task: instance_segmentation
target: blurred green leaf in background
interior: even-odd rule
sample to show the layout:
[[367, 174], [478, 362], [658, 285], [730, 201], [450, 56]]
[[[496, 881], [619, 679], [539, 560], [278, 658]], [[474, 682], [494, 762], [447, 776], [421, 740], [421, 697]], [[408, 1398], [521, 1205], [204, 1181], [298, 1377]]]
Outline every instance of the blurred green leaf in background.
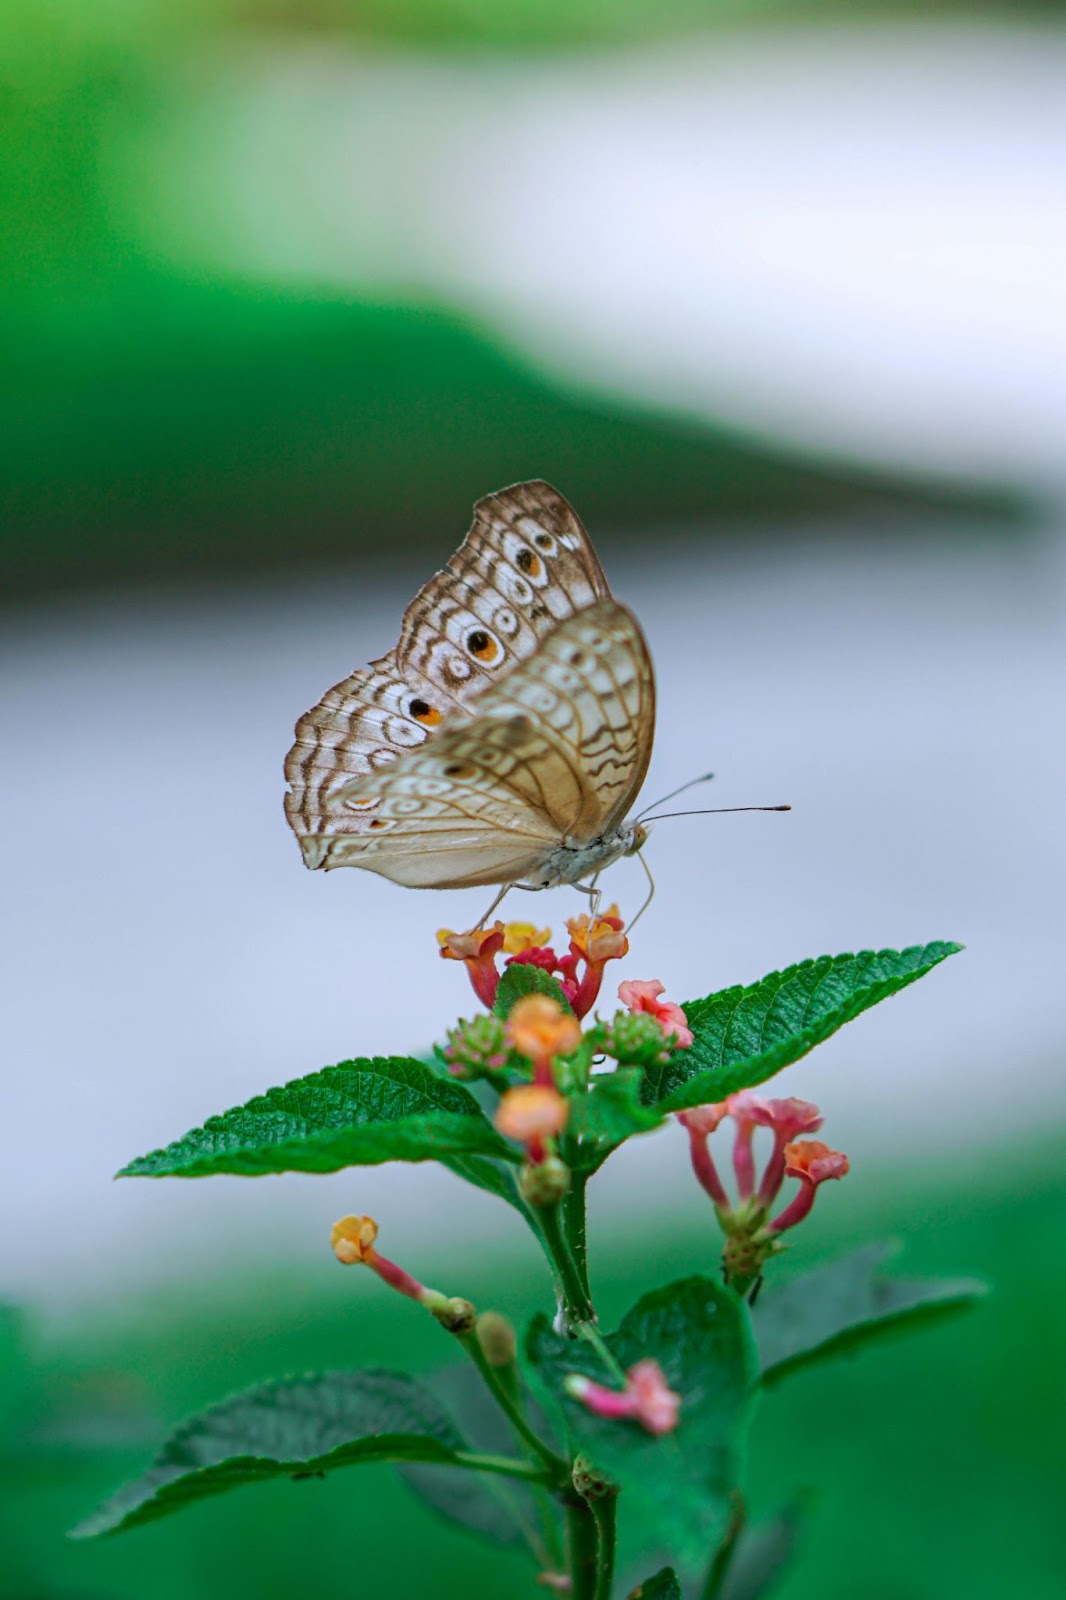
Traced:
[[[455, 512], [492, 488], [535, 474], [558, 482], [592, 525], [736, 520], [903, 504], [973, 508], [975, 497], [945, 485], [803, 458], [770, 440], [645, 412], [628, 400], [577, 394], [540, 376], [473, 320], [448, 306], [379, 294], [368, 300], [298, 281], [270, 286], [241, 271], [194, 264], [179, 234], [199, 226], [198, 190], [211, 187], [212, 147], [198, 148], [195, 165], [165, 144], [155, 121], [161, 105], [196, 105], [195, 61], [214, 60], [238, 88], [243, 65], [262, 47], [313, 41], [342, 57], [408, 47], [546, 51], [672, 35], [741, 18], [854, 13], [844, 5], [652, 3], [428, 3], [357, 5], [338, 0], [297, 8], [260, 0], [211, 6], [187, 0], [50, 1], [11, 0], [0, 23], [4, 91], [0, 107], [0, 342], [4, 351], [0, 428], [3, 563], [14, 592], [300, 562], [396, 547], [429, 551], [464, 531]], [[164, 187], [181, 193], [186, 213], [173, 249], [151, 246]]]
[[[905, 1241], [908, 1275], [950, 1269], [987, 1278], [994, 1291], [976, 1316], [946, 1321], [917, 1338], [879, 1341], [850, 1360], [798, 1374], [760, 1407], [751, 1457], [753, 1521], [775, 1517], [800, 1482], [818, 1490], [805, 1512], [799, 1557], [779, 1585], [781, 1600], [854, 1600], [853, 1573], [865, 1567], [871, 1539], [881, 1553], [873, 1595], [999, 1600], [1004, 1592], [1051, 1600], [1061, 1593], [1062, 1388], [1054, 1379], [1054, 1354], [1066, 1337], [1066, 1298], [1044, 1265], [1055, 1260], [1065, 1189], [1055, 1149], [1032, 1149], [1001, 1164], [991, 1152], [948, 1170], [857, 1198], [846, 1219], [827, 1208], [793, 1265], [798, 1272], [874, 1233], [896, 1233]], [[289, 1595], [307, 1581], [308, 1552], [313, 1551], [317, 1593], [345, 1593], [356, 1561], [365, 1594], [423, 1592], [426, 1550], [452, 1587], [490, 1597], [512, 1595], [527, 1571], [518, 1554], [491, 1550], [424, 1511], [383, 1465], [299, 1484], [266, 1484], [115, 1541], [70, 1545], [64, 1532], [125, 1477], [142, 1470], [159, 1430], [156, 1414], [172, 1419], [279, 1371], [424, 1362], [427, 1348], [422, 1321], [369, 1284], [359, 1293], [324, 1260], [318, 1268], [289, 1265], [265, 1280], [177, 1282], [168, 1298], [98, 1314], [51, 1336], [46, 1347], [4, 1347], [5, 1393], [18, 1392], [18, 1415], [7, 1412], [5, 1489], [0, 1524], [8, 1591], [16, 1596], [78, 1594], [142, 1600], [146, 1585], [164, 1600], [238, 1600]], [[692, 1215], [668, 1225], [659, 1217], [621, 1237], [602, 1217], [603, 1315], [610, 1326], [630, 1299], [632, 1254], [655, 1259], [663, 1283], [692, 1267], [703, 1247], [708, 1272], [717, 1246], [711, 1227], [695, 1228]], [[536, 1310], [539, 1280], [532, 1246], [514, 1236], [510, 1252], [461, 1271], [474, 1300], [519, 1314]], [[50, 1446], [50, 1472], [31, 1466], [79, 1394], [127, 1406], [133, 1380], [149, 1427], [99, 1429], [77, 1448]], [[460, 1269], [450, 1261], [439, 1268], [452, 1283]], [[442, 1335], [441, 1364], [452, 1356]]]

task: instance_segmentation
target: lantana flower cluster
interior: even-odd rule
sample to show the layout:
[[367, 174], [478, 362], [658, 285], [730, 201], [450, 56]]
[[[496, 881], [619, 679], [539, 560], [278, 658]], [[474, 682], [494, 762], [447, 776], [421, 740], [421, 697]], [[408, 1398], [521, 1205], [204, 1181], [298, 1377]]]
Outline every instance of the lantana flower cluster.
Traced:
[[[611, 906], [604, 914], [578, 916], [567, 921], [569, 949], [561, 956], [549, 945], [550, 932], [528, 923], [501, 923], [463, 933], [443, 930], [437, 935], [442, 958], [464, 962], [475, 994], [490, 1011], [452, 1029], [437, 1052], [451, 1074], [464, 1079], [486, 1078], [502, 1091], [495, 1118], [498, 1130], [526, 1147], [527, 1163], [521, 1179], [526, 1200], [538, 1207], [556, 1202], [566, 1191], [569, 1175], [557, 1156], [556, 1141], [566, 1128], [571, 1106], [565, 1089], [585, 1086], [593, 1059], [602, 1054], [627, 1065], [648, 1066], [666, 1059], [671, 1051], [690, 1045], [693, 1037], [682, 1008], [661, 998], [665, 987], [658, 980], [621, 982], [617, 994], [624, 1008], [608, 1021], [595, 1020], [586, 1031], [581, 1026], [601, 992], [607, 963], [625, 956], [630, 948], [617, 906]], [[534, 992], [517, 999], [505, 1020], [492, 1013], [503, 972], [514, 966], [531, 966], [555, 978], [569, 1010], [552, 994]]]
[[532, 923], [495, 921], [490, 927], [460, 933], [442, 929], [437, 936], [443, 958], [464, 961], [476, 995], [490, 1010], [494, 1004], [501, 974], [497, 967], [497, 956], [504, 954], [504, 967], [520, 964], [533, 966], [556, 977], [574, 1016], [583, 1020], [598, 998], [607, 961], [626, 956], [629, 947], [617, 906], [613, 905], [604, 914], [593, 917], [587, 914], [568, 920], [569, 946], [567, 953], [559, 956], [549, 944], [550, 929], [539, 929]]
[[[742, 1292], [758, 1282], [764, 1263], [782, 1248], [781, 1235], [797, 1225], [811, 1212], [817, 1188], [828, 1179], [841, 1179], [849, 1170], [849, 1158], [819, 1140], [798, 1137], [821, 1129], [823, 1118], [818, 1106], [797, 1098], [766, 1098], [746, 1089], [717, 1102], [678, 1113], [678, 1119], [689, 1133], [691, 1162], [696, 1177], [712, 1201], [726, 1240], [722, 1258], [725, 1278]], [[736, 1124], [731, 1160], [737, 1198], [731, 1198], [710, 1150], [710, 1138], [727, 1118]], [[773, 1145], [761, 1175], [757, 1175], [754, 1150], [755, 1130], [761, 1127], [772, 1131]], [[797, 1179], [800, 1186], [790, 1201], [774, 1212], [785, 1179]]]
[[[607, 963], [626, 955], [630, 947], [616, 906], [604, 914], [568, 920], [569, 950], [561, 956], [551, 947], [549, 931], [527, 923], [501, 923], [463, 933], [443, 930], [437, 935], [442, 958], [463, 962], [484, 1013], [456, 1025], [437, 1052], [448, 1073], [465, 1080], [484, 1079], [499, 1092], [494, 1121], [500, 1133], [525, 1147], [526, 1159], [519, 1180], [524, 1198], [545, 1221], [568, 1192], [572, 1174], [558, 1152], [570, 1118], [573, 1094], [588, 1087], [593, 1061], [604, 1056], [626, 1067], [659, 1065], [694, 1042], [683, 1008], [663, 998], [664, 985], [657, 980], [624, 980], [617, 988], [621, 1008], [608, 1021], [596, 1017], [582, 1027], [601, 992]], [[755, 1293], [766, 1261], [782, 1247], [782, 1236], [809, 1215], [819, 1185], [848, 1173], [848, 1157], [810, 1136], [822, 1127], [822, 1114], [815, 1105], [797, 1098], [773, 1099], [746, 1090], [677, 1114], [688, 1134], [693, 1173], [713, 1204], [725, 1238], [722, 1274], [738, 1293]], [[622, 1387], [613, 1389], [575, 1372], [565, 1380], [570, 1396], [603, 1418], [627, 1419], [655, 1436], [676, 1428], [681, 1403], [657, 1361], [644, 1358], [618, 1374]], [[462, 1340], [473, 1336], [475, 1314], [469, 1302], [429, 1289], [376, 1250], [377, 1224], [369, 1217], [349, 1216], [335, 1224], [331, 1243], [340, 1262], [367, 1265], [391, 1287], [419, 1303]], [[513, 966], [531, 966], [553, 978], [560, 988], [551, 994], [542, 985], [512, 1001], [504, 1018], [493, 1011], [503, 973]], [[731, 1157], [734, 1193], [731, 1197], [710, 1149], [711, 1137], [727, 1119], [735, 1128]], [[770, 1131], [773, 1144], [759, 1173], [753, 1144], [759, 1127]], [[781, 1202], [781, 1189], [790, 1178], [800, 1185], [791, 1198]]]

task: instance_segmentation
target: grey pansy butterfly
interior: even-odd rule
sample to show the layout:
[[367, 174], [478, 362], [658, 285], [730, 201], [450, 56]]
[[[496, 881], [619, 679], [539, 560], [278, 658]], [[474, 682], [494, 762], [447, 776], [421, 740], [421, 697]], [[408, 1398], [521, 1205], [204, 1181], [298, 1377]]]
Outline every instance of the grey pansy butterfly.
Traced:
[[639, 851], [647, 835], [642, 823], [625, 819], [647, 773], [655, 722], [655, 676], [638, 622], [613, 597], [587, 534], [567, 500], [543, 480], [514, 485], [478, 502], [470, 532], [447, 566], [423, 587], [406, 610], [396, 649], [336, 685], [299, 721], [286, 764], [286, 814], [309, 868], [362, 867], [409, 887], [434, 888], [521, 884], [536, 888], [585, 883], [616, 858]]

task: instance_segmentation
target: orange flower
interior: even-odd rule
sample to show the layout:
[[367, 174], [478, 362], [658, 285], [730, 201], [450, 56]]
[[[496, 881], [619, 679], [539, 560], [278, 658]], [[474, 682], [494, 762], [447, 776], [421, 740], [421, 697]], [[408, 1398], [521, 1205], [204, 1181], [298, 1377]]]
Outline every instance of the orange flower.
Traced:
[[826, 1180], [842, 1178], [850, 1169], [849, 1158], [818, 1140], [804, 1140], [786, 1144], [784, 1151], [786, 1176], [797, 1178], [801, 1185], [800, 1190], [785, 1208], [768, 1226], [773, 1233], [780, 1233], [798, 1224], [810, 1213], [818, 1186]]
[[618, 906], [614, 903], [606, 912], [593, 919], [587, 914], [567, 920], [567, 926], [570, 936], [572, 954], [583, 958], [589, 962], [602, 965], [606, 960], [626, 956], [629, 948]]
[[375, 1220], [367, 1216], [348, 1215], [338, 1220], [331, 1229], [331, 1244], [338, 1259], [343, 1264], [371, 1263], [375, 1253], [373, 1248], [378, 1232], [378, 1226]]
[[815, 1186], [827, 1179], [840, 1179], [850, 1171], [850, 1164], [846, 1155], [835, 1151], [819, 1140], [801, 1140], [786, 1144], [785, 1149], [786, 1175], [798, 1178]]
[[504, 924], [498, 920], [490, 927], [474, 929], [464, 934], [445, 929], [438, 930], [437, 937], [443, 959], [461, 960], [465, 963], [472, 985], [479, 999], [491, 1010], [495, 1000], [499, 979], [494, 959], [503, 946], [505, 937]]
[[374, 1246], [379, 1231], [376, 1221], [369, 1216], [349, 1215], [337, 1220], [331, 1231], [331, 1243], [338, 1260], [345, 1265], [366, 1264], [391, 1288], [420, 1304], [450, 1331], [462, 1334], [474, 1327], [474, 1310], [468, 1301], [447, 1296], [422, 1284], [403, 1268], [380, 1254]]
[[[573, 983], [574, 991], [569, 997], [576, 1016], [584, 1018], [595, 1002], [601, 986], [606, 961], [626, 956], [629, 946], [617, 905], [612, 905], [607, 912], [594, 918], [586, 914], [568, 920], [567, 927], [570, 934], [570, 953], [561, 965], [569, 969], [563, 975]], [[576, 981], [576, 966], [579, 959], [585, 962], [585, 970], [580, 981]]]
[[520, 998], [512, 1007], [507, 1024], [507, 1033], [512, 1047], [540, 1068], [557, 1055], [569, 1055], [579, 1047], [582, 1037], [580, 1025], [575, 1017], [566, 1012], [551, 995], [531, 994]]
[[501, 1098], [495, 1114], [495, 1125], [506, 1137], [529, 1145], [557, 1135], [565, 1128], [569, 1112], [569, 1102], [556, 1088], [540, 1084], [525, 1084], [510, 1088]]

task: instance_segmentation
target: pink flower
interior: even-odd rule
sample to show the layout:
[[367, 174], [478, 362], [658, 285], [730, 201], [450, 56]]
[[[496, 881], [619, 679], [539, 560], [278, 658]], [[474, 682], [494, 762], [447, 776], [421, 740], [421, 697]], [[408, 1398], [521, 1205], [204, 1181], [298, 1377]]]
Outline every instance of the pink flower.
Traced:
[[752, 1145], [755, 1126], [762, 1122], [767, 1102], [750, 1090], [743, 1090], [729, 1096], [725, 1102], [726, 1110], [734, 1119], [737, 1125], [733, 1156], [733, 1162], [739, 1197], [743, 1202], [750, 1199], [754, 1189], [754, 1157]]
[[729, 1197], [719, 1176], [709, 1148], [708, 1139], [728, 1113], [724, 1102], [689, 1109], [678, 1114], [678, 1121], [688, 1130], [690, 1142], [690, 1158], [695, 1176], [716, 1206], [727, 1211], [731, 1208]]
[[727, 1105], [723, 1102], [686, 1109], [688, 1110], [677, 1113], [677, 1120], [692, 1133], [707, 1135], [713, 1133], [728, 1114]]
[[643, 1012], [653, 1015], [659, 1023], [665, 1035], [674, 1035], [674, 1049], [688, 1048], [693, 1042], [694, 1035], [687, 1025], [687, 1018], [682, 1008], [671, 1002], [664, 1002], [659, 999], [666, 987], [659, 980], [626, 980], [619, 985], [618, 997], [631, 1013]]
[[565, 1379], [566, 1390], [596, 1415], [609, 1418], [629, 1418], [637, 1421], [648, 1433], [662, 1435], [673, 1431], [677, 1426], [682, 1398], [668, 1387], [665, 1376], [657, 1362], [649, 1358], [637, 1362], [629, 1369], [625, 1388], [621, 1391], [611, 1390], [582, 1375], [572, 1374]]
[[785, 1175], [785, 1147], [801, 1133], [814, 1132], [822, 1126], [823, 1118], [818, 1108], [813, 1104], [794, 1097], [784, 1099], [771, 1099], [759, 1101], [752, 1114], [756, 1124], [772, 1128], [774, 1135], [774, 1147], [759, 1187], [759, 1200], [762, 1205], [769, 1206], [778, 1192]]

